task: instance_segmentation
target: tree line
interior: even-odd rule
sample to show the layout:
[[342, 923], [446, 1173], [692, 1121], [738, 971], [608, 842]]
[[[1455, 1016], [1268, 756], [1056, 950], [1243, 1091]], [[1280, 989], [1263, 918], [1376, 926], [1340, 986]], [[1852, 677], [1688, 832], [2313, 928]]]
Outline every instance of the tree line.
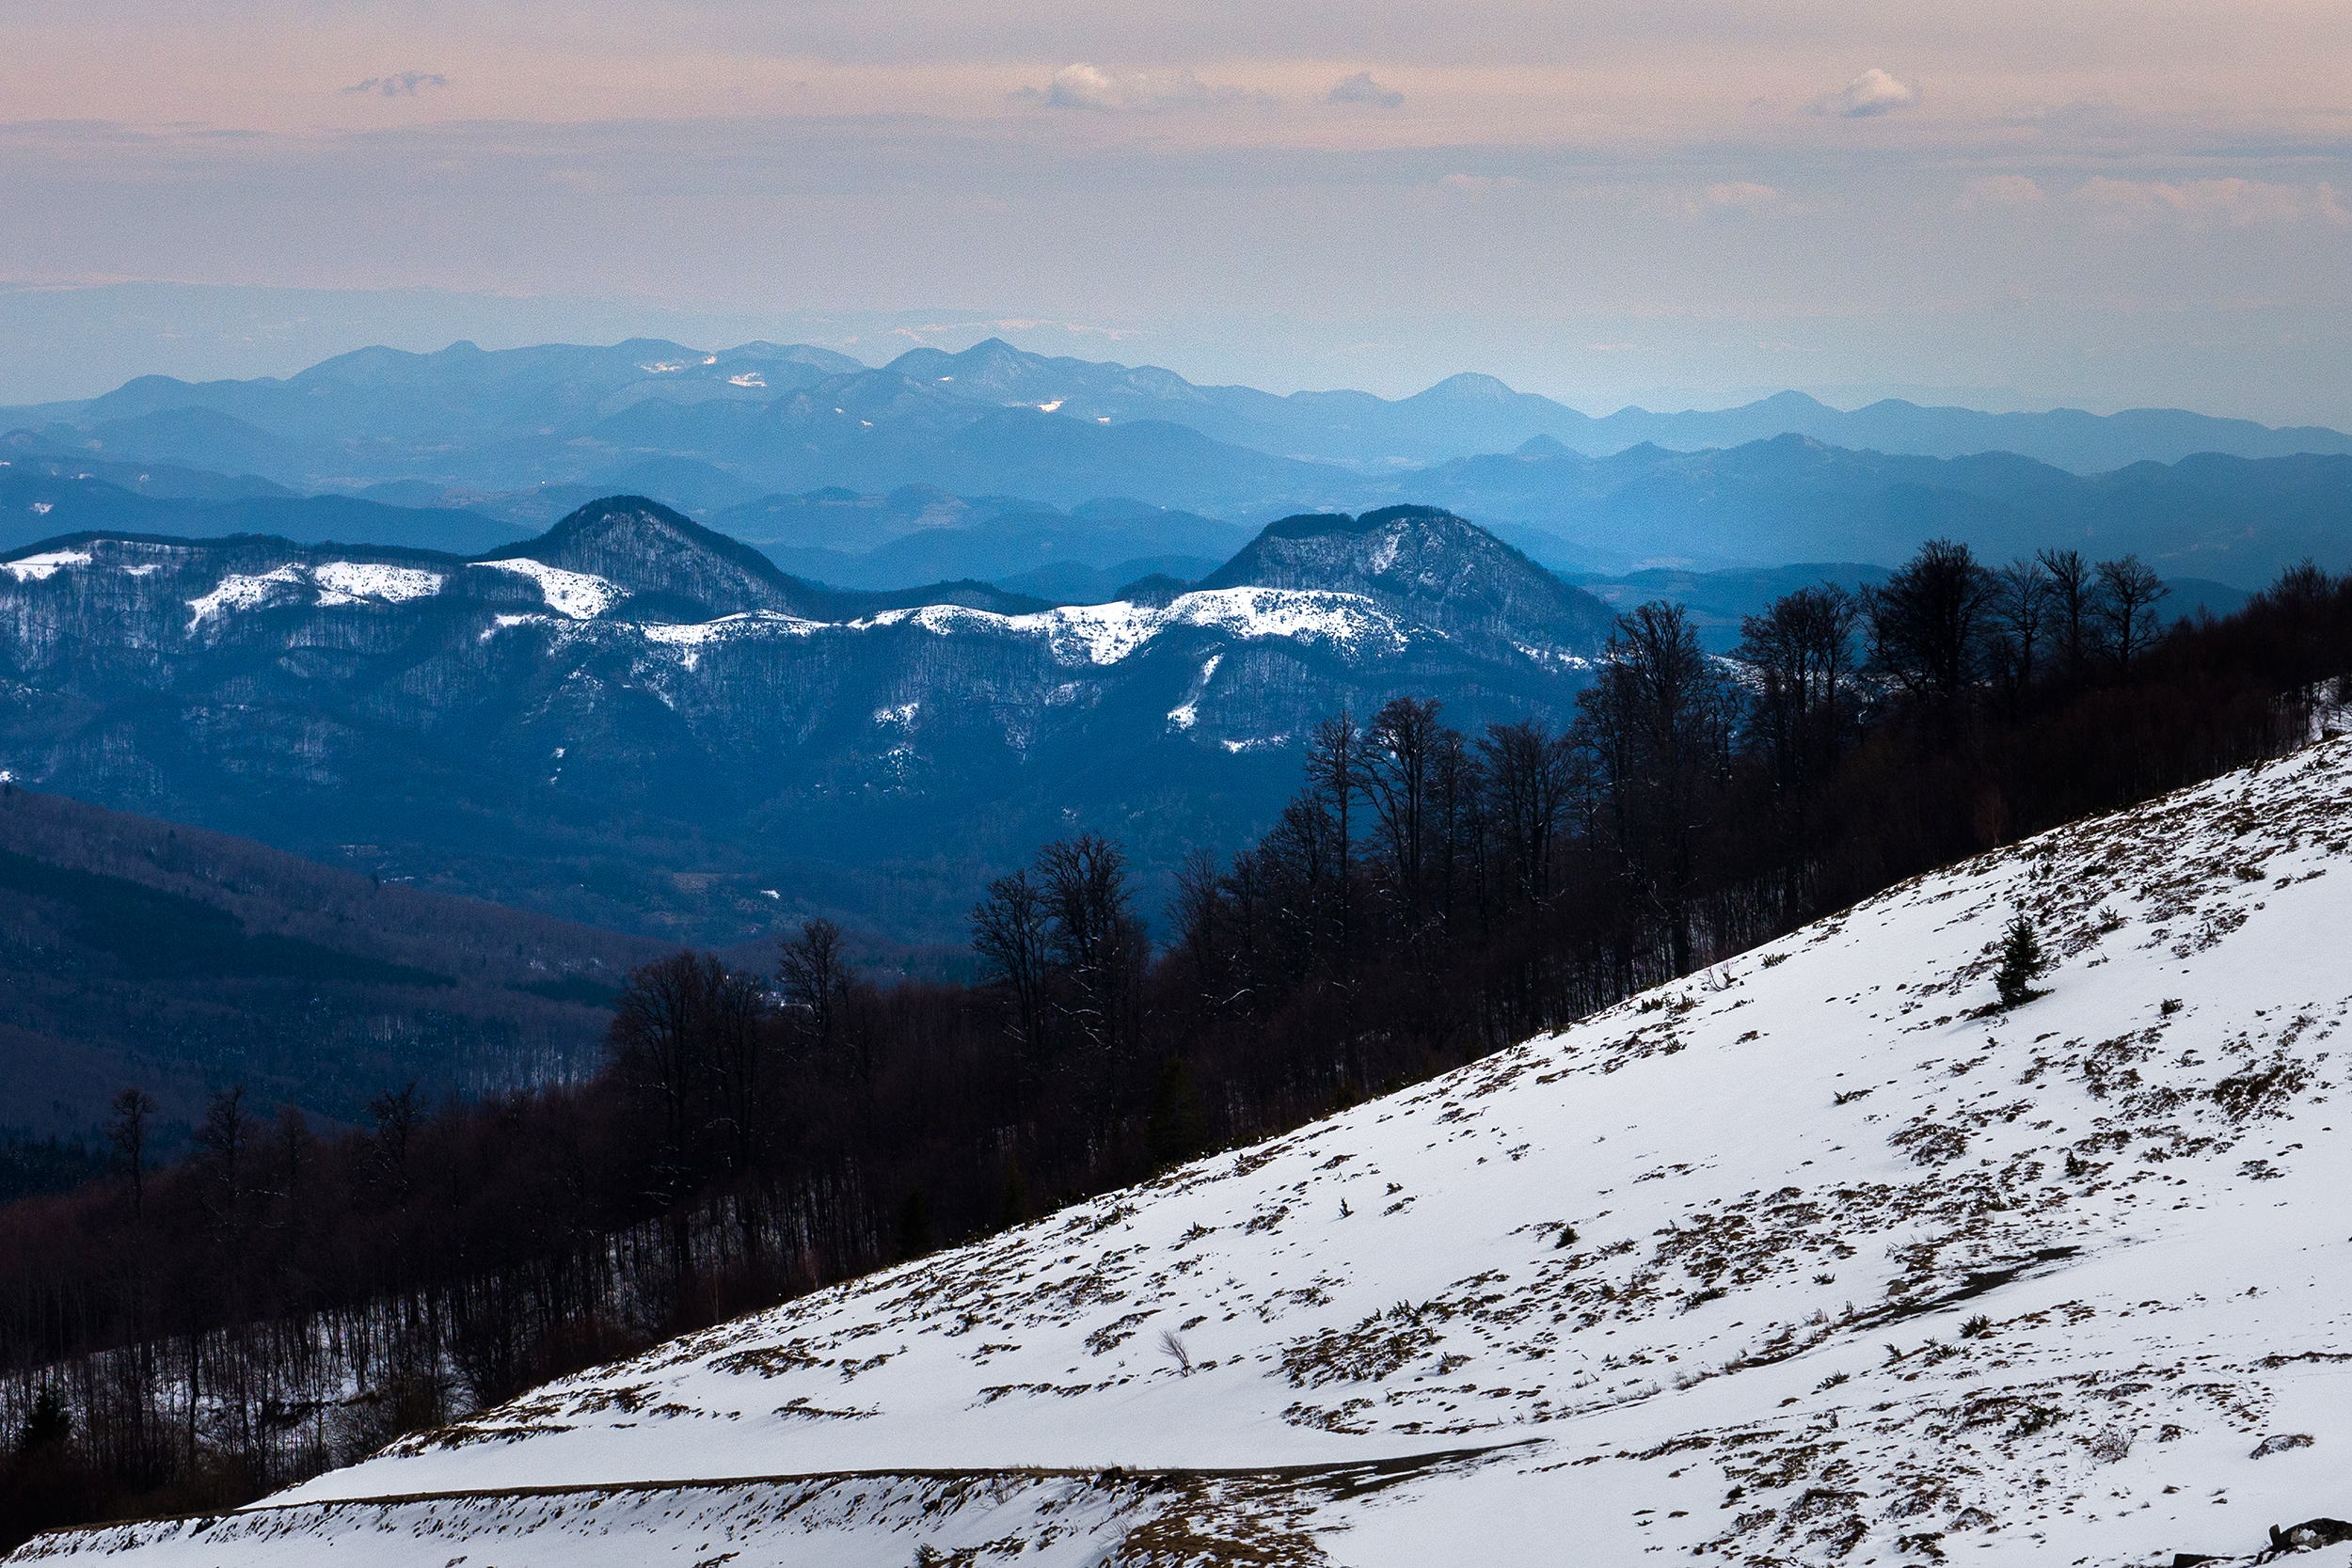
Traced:
[[1494, 723], [1466, 734], [1422, 698], [1328, 718], [1306, 739], [1300, 789], [1259, 841], [1228, 857], [1192, 856], [1152, 941], [1120, 845], [1091, 832], [1054, 844], [987, 889], [971, 916], [980, 983], [875, 985], [848, 960], [838, 928], [809, 921], [758, 974], [687, 951], [637, 969], [615, 1006], [603, 1069], [585, 1081], [460, 1103], [381, 1094], [358, 1128], [324, 1130], [231, 1089], [212, 1101], [188, 1158], [158, 1169], [146, 1154], [153, 1104], [131, 1088], [113, 1106], [114, 1173], [73, 1193], [0, 1207], [0, 1546], [68, 1520], [240, 1502], [557, 1375], [1143, 1177], [1171, 1162], [1283, 1130], [1436, 1073], [1710, 963], [1933, 866], [2292, 749], [2329, 719], [2326, 682], [2352, 669], [2352, 578], [2295, 569], [2232, 618], [2160, 623], [2161, 581], [2133, 559], [2090, 564], [2063, 550], [1994, 568], [1938, 541], [1869, 593], [1807, 587], [1747, 619], [1732, 657], [1708, 657], [1682, 610], [1645, 604], [1622, 616], [1567, 724]]

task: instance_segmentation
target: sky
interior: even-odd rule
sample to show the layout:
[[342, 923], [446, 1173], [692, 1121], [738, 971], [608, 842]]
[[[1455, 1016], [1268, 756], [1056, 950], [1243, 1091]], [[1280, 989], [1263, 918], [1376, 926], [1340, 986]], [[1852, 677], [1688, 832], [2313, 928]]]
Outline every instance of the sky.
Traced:
[[0, 0], [0, 402], [87, 396], [147, 370], [196, 377], [284, 372], [347, 347], [665, 337], [705, 347], [756, 337], [821, 342], [876, 364], [918, 342], [956, 348], [993, 334], [1039, 351], [1163, 365], [1198, 381], [1406, 393], [1468, 369], [1585, 407], [1717, 405], [1789, 386], [1850, 405], [1886, 393], [2000, 407], [2159, 405], [2352, 428], [2352, 10], [2344, 3], [1732, 3], [1426, 5], [1401, 0], [819, 3], [658, 0], [454, 5], [434, 0]]

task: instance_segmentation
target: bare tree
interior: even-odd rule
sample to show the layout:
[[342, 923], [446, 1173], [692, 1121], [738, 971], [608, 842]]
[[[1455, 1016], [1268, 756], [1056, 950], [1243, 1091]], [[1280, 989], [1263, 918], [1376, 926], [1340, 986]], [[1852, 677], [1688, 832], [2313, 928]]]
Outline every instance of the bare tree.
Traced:
[[118, 1160], [121, 1162], [131, 1176], [135, 1219], [142, 1217], [146, 1147], [150, 1136], [150, 1124], [157, 1102], [142, 1089], [131, 1085], [119, 1092], [111, 1101], [112, 1117], [108, 1124], [108, 1135]]
[[1994, 675], [2005, 690], [2013, 719], [2020, 697], [2035, 678], [2041, 646], [2050, 629], [2056, 591], [2050, 576], [2038, 562], [2020, 559], [1998, 571], [1993, 610], [1994, 629], [1990, 658]]
[[1484, 775], [1476, 757], [1460, 732], [1448, 728], [1442, 733], [1434, 769], [1433, 800], [1438, 818], [1438, 847], [1435, 894], [1441, 917], [1451, 926], [1462, 896], [1483, 897], [1488, 820]]
[[714, 957], [688, 951], [631, 970], [608, 1032], [608, 1051], [628, 1086], [660, 1104], [661, 1115], [665, 1196], [685, 1182], [692, 1136], [692, 1112], [706, 1069], [702, 1037], [712, 1004], [724, 982], [725, 971]]
[[1174, 873], [1175, 893], [1168, 911], [1176, 930], [1177, 948], [1190, 967], [1190, 988], [1204, 1008], [1213, 1011], [1220, 1007], [1229, 990], [1225, 961], [1225, 896], [1216, 861], [1207, 849], [1196, 848], [1188, 852]]
[[1549, 900], [1552, 848], [1569, 796], [1570, 761], [1565, 738], [1549, 733], [1539, 722], [1525, 721], [1507, 724], [1490, 724], [1477, 744], [1482, 776], [1486, 784], [1511, 898], [1539, 907]]
[[1755, 689], [1748, 728], [1752, 745], [1761, 750], [1772, 768], [1774, 784], [1785, 797], [1800, 797], [1835, 761], [1851, 705], [1845, 688], [1852, 667], [1852, 633], [1862, 610], [1861, 601], [1837, 584], [1801, 588], [1774, 601], [1763, 614], [1743, 616], [1741, 641], [1732, 655], [1753, 670]]
[[2078, 550], [2047, 548], [2040, 551], [2035, 559], [2049, 579], [2052, 626], [2067, 674], [2079, 674], [2094, 646], [2097, 594], [2091, 568]]
[[1126, 1011], [1136, 995], [1137, 972], [1145, 956], [1141, 923], [1134, 914], [1123, 849], [1099, 834], [1090, 832], [1047, 845], [1040, 851], [1037, 867], [1050, 921], [1049, 944], [1073, 992], [1070, 1009], [1083, 1036], [1105, 1052], [1117, 1050], [1128, 1032]]
[[973, 942], [985, 973], [1006, 987], [1013, 998], [1016, 1022], [1024, 1045], [1032, 1062], [1044, 1058], [1050, 1043], [1047, 991], [1049, 920], [1043, 892], [1024, 870], [995, 879], [971, 913]]
[[281, 1103], [276, 1120], [278, 1195], [291, 1211], [316, 1159], [318, 1140], [303, 1112], [296, 1105]]
[[1353, 933], [1351, 899], [1352, 804], [1365, 787], [1363, 736], [1345, 708], [1337, 715], [1319, 723], [1311, 737], [1305, 766], [1309, 792], [1317, 798], [1334, 826], [1337, 861], [1335, 879], [1338, 969], [1343, 977], [1350, 972]]
[[759, 1133], [767, 1122], [766, 1110], [771, 1035], [769, 997], [755, 975], [730, 970], [723, 974], [710, 995], [703, 1028], [705, 1054], [728, 1137], [730, 1164], [738, 1171], [751, 1168], [760, 1160]]
[[1660, 912], [1676, 974], [1689, 974], [1694, 960], [1689, 900], [1700, 876], [1698, 858], [1708, 800], [1725, 775], [1737, 691], [1702, 651], [1683, 607], [1652, 602], [1618, 618], [1597, 685], [1579, 695], [1579, 737], [1597, 760], [1627, 864]]
[[1965, 544], [1935, 539], [1866, 597], [1874, 665], [1916, 696], [1951, 701], [1974, 685], [1982, 673], [1990, 612], [1994, 595], [1994, 576], [1977, 562]]
[[246, 1154], [252, 1136], [253, 1121], [243, 1106], [246, 1092], [243, 1084], [211, 1097], [204, 1119], [193, 1138], [204, 1160], [216, 1198], [215, 1218], [233, 1227], [242, 1206], [246, 1170]]
[[389, 1177], [396, 1190], [405, 1194], [408, 1187], [408, 1160], [411, 1144], [421, 1117], [413, 1078], [399, 1090], [385, 1090], [371, 1099], [365, 1110], [374, 1128], [373, 1140], [374, 1163]]
[[1402, 696], [1388, 703], [1375, 715], [1364, 737], [1363, 787], [1375, 810], [1383, 857], [1408, 930], [1420, 928], [1436, 824], [1434, 795], [1445, 731], [1438, 720], [1439, 703]]
[[801, 1032], [819, 1053], [829, 1053], [834, 1047], [841, 1000], [848, 993], [850, 975], [840, 927], [829, 919], [820, 917], [804, 921], [798, 935], [780, 942], [778, 978], [787, 1002], [799, 1012]]
[[2095, 570], [2099, 588], [2096, 612], [2103, 630], [2105, 646], [2121, 670], [2128, 673], [2136, 657], [2156, 635], [2157, 623], [2154, 606], [2170, 592], [2156, 572], [2133, 553], [2122, 558], [2099, 562]]

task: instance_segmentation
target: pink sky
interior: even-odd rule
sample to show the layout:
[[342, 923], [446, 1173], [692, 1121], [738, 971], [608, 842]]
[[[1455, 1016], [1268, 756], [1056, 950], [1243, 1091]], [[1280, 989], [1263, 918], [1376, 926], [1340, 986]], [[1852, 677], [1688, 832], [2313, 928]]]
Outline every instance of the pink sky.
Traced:
[[930, 311], [1123, 333], [1126, 352], [1203, 378], [1403, 391], [1467, 367], [1595, 406], [1643, 389], [1913, 385], [2010, 389], [2022, 402], [2175, 403], [2277, 420], [2352, 423], [2342, 300], [2352, 295], [2352, 6], [1411, 5], [56, 4], [10, 0], [0, 27], [0, 284], [83, 284], [126, 279], [347, 293], [358, 336], [379, 291], [430, 289], [479, 300], [557, 297], [745, 320]]

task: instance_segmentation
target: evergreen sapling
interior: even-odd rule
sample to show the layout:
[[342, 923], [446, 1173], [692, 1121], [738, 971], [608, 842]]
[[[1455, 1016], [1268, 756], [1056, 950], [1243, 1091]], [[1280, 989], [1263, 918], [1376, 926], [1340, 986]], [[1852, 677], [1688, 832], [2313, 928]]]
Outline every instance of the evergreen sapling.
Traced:
[[2001, 963], [1994, 977], [2003, 1009], [2012, 1008], [2045, 993], [2030, 983], [2047, 969], [2047, 963], [2030, 921], [2022, 911], [2014, 915], [2006, 929]]

